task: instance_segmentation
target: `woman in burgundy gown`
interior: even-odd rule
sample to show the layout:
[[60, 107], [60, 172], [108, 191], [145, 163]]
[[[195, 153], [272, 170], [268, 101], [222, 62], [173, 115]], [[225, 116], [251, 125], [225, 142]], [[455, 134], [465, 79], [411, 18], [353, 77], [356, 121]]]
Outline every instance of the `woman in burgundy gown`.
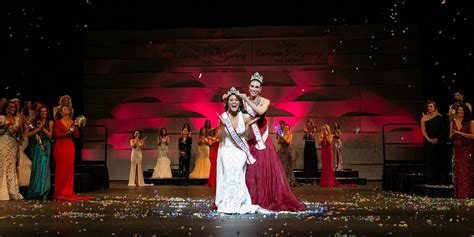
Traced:
[[451, 122], [450, 137], [453, 141], [454, 145], [454, 197], [461, 199], [474, 197], [474, 166], [471, 155], [474, 151], [474, 141], [473, 143], [474, 135], [473, 133], [474, 129], [474, 121], [471, 120], [471, 115], [470, 111], [466, 105], [461, 105], [456, 108], [455, 107], [456, 113], [455, 119]]
[[294, 194], [291, 189], [280, 161], [274, 145], [268, 137], [268, 123], [265, 116], [271, 101], [258, 95], [262, 92], [263, 78], [257, 71], [251, 78], [249, 88], [249, 97], [243, 94], [241, 95], [245, 102], [244, 103], [247, 111], [251, 116], [260, 118], [252, 126], [252, 131], [254, 135], [254, 139], [249, 141], [250, 151], [257, 161], [251, 165], [247, 165], [246, 182], [253, 204], [260, 205], [260, 207], [273, 211], [302, 211], [307, 210], [306, 205], [299, 200]]
[[208, 140], [211, 147], [209, 158], [211, 163], [209, 176], [208, 181], [206, 185], [212, 187], [216, 187], [216, 175], [217, 159], [219, 144], [219, 140], [216, 136], [216, 134], [217, 128], [211, 130]]
[[75, 148], [73, 138], [78, 138], [79, 134], [78, 127], [70, 117], [71, 113], [71, 108], [68, 106], [62, 106], [60, 110], [62, 118], [55, 121], [54, 124], [54, 133], [56, 140], [53, 150], [53, 154], [56, 166], [55, 172], [54, 193], [54, 198], [73, 201], [78, 200], [88, 200], [92, 198], [89, 196], [78, 196], [73, 192], [74, 180], [74, 168]]
[[336, 180], [332, 165], [332, 158], [333, 151], [332, 153], [333, 136], [330, 129], [329, 125], [326, 124], [321, 127], [321, 134], [318, 140], [318, 143], [321, 147], [321, 161], [322, 167], [320, 183], [319, 185], [323, 187], [339, 187], [341, 186], [354, 187], [357, 185], [347, 184], [341, 184]]

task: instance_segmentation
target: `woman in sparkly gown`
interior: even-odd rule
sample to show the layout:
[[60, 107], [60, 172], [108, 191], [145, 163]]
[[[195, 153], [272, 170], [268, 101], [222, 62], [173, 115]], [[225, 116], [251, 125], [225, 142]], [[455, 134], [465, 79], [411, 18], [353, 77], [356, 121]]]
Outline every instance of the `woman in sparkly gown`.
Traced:
[[455, 118], [451, 123], [450, 135], [448, 136], [453, 140], [454, 146], [454, 197], [461, 199], [474, 197], [474, 166], [472, 154], [474, 153], [474, 141], [473, 143], [474, 135], [473, 133], [474, 129], [474, 122], [471, 117], [471, 113], [469, 109], [466, 105], [460, 105], [455, 108], [456, 114]]
[[168, 147], [170, 140], [169, 136], [168, 136], [166, 128], [160, 128], [160, 133], [157, 139], [158, 149], [158, 158], [152, 176], [153, 179], [170, 178], [172, 178], [171, 167], [171, 162], [168, 156]]
[[341, 138], [342, 132], [338, 123], [334, 123], [333, 126], [333, 170], [336, 171], [343, 171], [343, 167], [342, 150], [342, 143]]
[[291, 145], [293, 137], [293, 135], [290, 131], [290, 127], [287, 123], [282, 126], [283, 128], [283, 136], [278, 136], [277, 140], [280, 148], [279, 147], [278, 153], [280, 160], [285, 171], [285, 174], [290, 183], [291, 186], [293, 187], [297, 185], [295, 175], [294, 177], [292, 162]]
[[142, 160], [143, 155], [142, 154], [142, 148], [144, 147], [144, 143], [146, 139], [146, 136], [142, 137], [141, 131], [137, 130], [135, 131], [134, 132], [133, 137], [130, 141], [130, 145], [132, 149], [131, 156], [131, 165], [130, 170], [129, 181], [128, 186], [150, 186], [147, 184], [145, 184], [143, 175]]
[[206, 179], [209, 177], [210, 167], [211, 166], [209, 156], [210, 149], [208, 140], [207, 135], [207, 131], [205, 127], [202, 127], [199, 132], [198, 143], [197, 151], [197, 155], [194, 168], [192, 173], [190, 174], [190, 178], [197, 179]]
[[0, 200], [19, 200], [24, 198], [19, 192], [19, 190], [16, 163], [17, 163], [19, 148], [18, 139], [20, 135], [20, 118], [17, 114], [17, 108], [14, 102], [8, 100], [2, 110], [2, 115], [0, 115]]

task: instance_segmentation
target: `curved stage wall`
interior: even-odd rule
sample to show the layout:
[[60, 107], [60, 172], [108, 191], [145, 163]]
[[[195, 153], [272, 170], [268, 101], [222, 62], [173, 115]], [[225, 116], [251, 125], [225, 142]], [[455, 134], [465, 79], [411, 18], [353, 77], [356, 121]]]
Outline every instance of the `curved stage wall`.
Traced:
[[[381, 128], [386, 123], [416, 123], [423, 108], [421, 80], [421, 71], [418, 59], [418, 34], [416, 26], [398, 26], [397, 32], [408, 29], [405, 33], [392, 38], [389, 30], [384, 25], [356, 25], [352, 26], [310, 27], [265, 27], [210, 29], [180, 29], [153, 31], [88, 31], [86, 46], [84, 105], [89, 124], [106, 126], [108, 130], [107, 147], [100, 143], [84, 142], [83, 160], [102, 160], [105, 148], [108, 153], [108, 164], [111, 180], [128, 180], [130, 152], [129, 142], [133, 129], [142, 129], [148, 137], [143, 162], [144, 169], [154, 168], [157, 152], [156, 138], [160, 127], [166, 127], [171, 134], [170, 157], [173, 163], [177, 164], [177, 137], [184, 122], [191, 123], [195, 143], [198, 131], [206, 119], [210, 119], [213, 126], [217, 124], [216, 112], [223, 112], [221, 95], [233, 86], [246, 93], [250, 75], [257, 71], [264, 76], [263, 96], [272, 101], [268, 115], [272, 125], [283, 119], [290, 124], [294, 134], [293, 151], [295, 169], [303, 168], [303, 152], [302, 131], [307, 119], [314, 119], [318, 127], [325, 123], [339, 122], [342, 128], [344, 149], [343, 154], [345, 168], [359, 170], [361, 177], [373, 180], [381, 180], [383, 164]], [[417, 125], [412, 129], [399, 129], [395, 125], [387, 136], [388, 142], [412, 143], [422, 142], [422, 137]], [[386, 159], [422, 159], [421, 147], [414, 146], [388, 147]], [[91, 139], [98, 134], [89, 128], [84, 139]], [[275, 138], [273, 126], [271, 138]]]

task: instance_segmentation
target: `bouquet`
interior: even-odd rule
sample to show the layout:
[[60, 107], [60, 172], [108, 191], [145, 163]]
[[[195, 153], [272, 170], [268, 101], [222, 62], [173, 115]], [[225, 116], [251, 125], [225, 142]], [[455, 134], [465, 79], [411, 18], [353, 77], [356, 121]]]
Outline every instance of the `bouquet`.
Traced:
[[280, 137], [283, 137], [284, 135], [282, 128], [281, 129], [280, 125], [276, 125], [275, 128], [275, 129], [277, 133]]

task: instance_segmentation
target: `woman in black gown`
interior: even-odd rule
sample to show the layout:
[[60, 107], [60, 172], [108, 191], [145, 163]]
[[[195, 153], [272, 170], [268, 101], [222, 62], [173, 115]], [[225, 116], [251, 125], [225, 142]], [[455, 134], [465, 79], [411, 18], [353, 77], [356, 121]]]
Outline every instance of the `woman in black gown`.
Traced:
[[303, 140], [305, 141], [304, 146], [304, 173], [305, 177], [309, 178], [312, 177], [316, 177], [316, 176], [318, 169], [318, 158], [316, 150], [315, 137], [317, 130], [312, 119], [309, 119], [306, 124], [305, 128], [304, 129], [305, 134], [304, 132]]
[[449, 169], [448, 165], [444, 161], [448, 159], [442, 155], [444, 154], [442, 145], [445, 141], [444, 134], [444, 122], [441, 115], [437, 110], [436, 103], [433, 101], [428, 101], [426, 105], [427, 112], [422, 114], [421, 123], [421, 129], [424, 139], [424, 157], [426, 169], [428, 176], [428, 183], [438, 185], [446, 182], [445, 178], [446, 179], [448, 175]]

